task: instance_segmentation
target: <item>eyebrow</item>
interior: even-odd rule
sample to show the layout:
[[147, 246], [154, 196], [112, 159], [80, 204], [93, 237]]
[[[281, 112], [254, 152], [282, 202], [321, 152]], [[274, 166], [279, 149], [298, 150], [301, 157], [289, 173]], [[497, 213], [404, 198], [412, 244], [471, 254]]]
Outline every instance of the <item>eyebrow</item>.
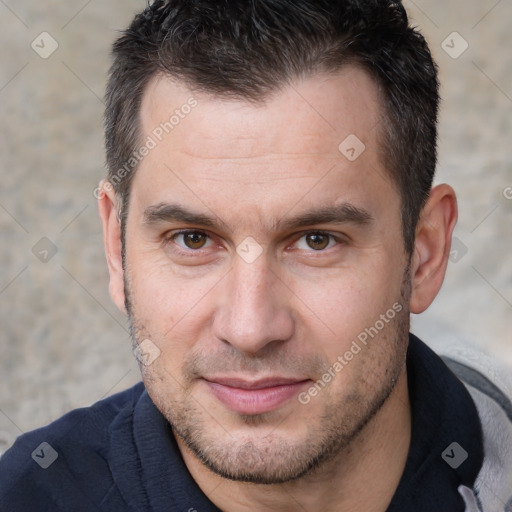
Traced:
[[[286, 219], [281, 219], [273, 222], [271, 231], [288, 230], [319, 224], [344, 224], [348, 223], [362, 226], [369, 224], [374, 221], [374, 217], [365, 209], [346, 202], [339, 205], [323, 207], [305, 212]], [[211, 216], [190, 210], [178, 204], [161, 203], [146, 208], [143, 215], [143, 224], [148, 225], [175, 222], [179, 222], [216, 229], [230, 229], [218, 216]]]

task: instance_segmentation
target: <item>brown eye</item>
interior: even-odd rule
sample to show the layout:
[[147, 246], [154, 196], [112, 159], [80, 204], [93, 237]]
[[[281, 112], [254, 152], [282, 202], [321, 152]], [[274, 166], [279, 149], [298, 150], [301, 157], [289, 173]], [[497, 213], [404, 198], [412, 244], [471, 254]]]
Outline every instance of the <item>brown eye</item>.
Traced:
[[178, 233], [175, 237], [177, 239], [182, 238], [183, 242], [182, 243], [176, 242], [182, 247], [190, 249], [200, 249], [204, 247], [208, 240], [208, 236], [203, 233], [191, 231], [189, 232]]
[[322, 250], [326, 248], [329, 244], [330, 240], [330, 236], [325, 234], [319, 233], [312, 233], [307, 235], [306, 236], [306, 242], [308, 246], [312, 249], [317, 250]]

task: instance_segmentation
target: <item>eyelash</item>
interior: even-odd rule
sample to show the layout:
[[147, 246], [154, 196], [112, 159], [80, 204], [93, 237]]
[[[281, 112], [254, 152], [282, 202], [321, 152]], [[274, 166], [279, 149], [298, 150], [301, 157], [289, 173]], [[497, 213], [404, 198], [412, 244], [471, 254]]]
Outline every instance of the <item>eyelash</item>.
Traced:
[[[170, 242], [174, 242], [174, 241], [178, 236], [191, 233], [198, 234], [206, 236], [210, 241], [212, 238], [208, 233], [198, 230], [188, 229], [186, 230], [182, 230], [169, 234], [164, 237], [164, 244], [167, 246]], [[194, 254], [202, 253], [200, 252], [204, 249], [196, 249], [198, 250], [190, 249], [186, 250], [177, 245], [175, 251], [186, 256], [191, 256]]]
[[[214, 238], [204, 231], [191, 229], [186, 229], [175, 232], [173, 232], [165, 236], [163, 242], [165, 246], [174, 241], [178, 236], [192, 233], [206, 236], [210, 241]], [[314, 230], [310, 231], [306, 231], [301, 233], [299, 237], [295, 239], [294, 244], [307, 235], [320, 235], [329, 237], [330, 240], [334, 240], [339, 245], [347, 242], [329, 232], [320, 230]], [[188, 257], [192, 257], [201, 253], [204, 249], [196, 249], [198, 250], [190, 249], [186, 250], [177, 245], [173, 250], [181, 255]], [[311, 252], [320, 254], [324, 253], [329, 249], [325, 249], [316, 251], [311, 248]]]

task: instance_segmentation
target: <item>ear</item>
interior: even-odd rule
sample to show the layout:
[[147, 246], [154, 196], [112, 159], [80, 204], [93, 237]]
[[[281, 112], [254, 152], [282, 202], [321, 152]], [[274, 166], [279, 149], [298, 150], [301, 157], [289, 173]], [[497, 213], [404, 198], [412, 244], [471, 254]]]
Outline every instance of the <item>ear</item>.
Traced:
[[110, 277], [109, 288], [111, 298], [118, 308], [124, 313], [126, 313], [125, 305], [124, 284], [124, 271], [122, 263], [121, 225], [118, 216], [119, 207], [117, 197], [112, 185], [106, 180], [102, 180], [99, 186], [98, 204], [103, 230], [103, 237], [108, 268]]
[[449, 185], [441, 184], [432, 189], [428, 200], [421, 213], [416, 232], [416, 238], [411, 270], [412, 288], [410, 307], [411, 312], [418, 314], [426, 310], [430, 305], [438, 293], [443, 283], [449, 258], [452, 234], [457, 221], [457, 202], [455, 192]]

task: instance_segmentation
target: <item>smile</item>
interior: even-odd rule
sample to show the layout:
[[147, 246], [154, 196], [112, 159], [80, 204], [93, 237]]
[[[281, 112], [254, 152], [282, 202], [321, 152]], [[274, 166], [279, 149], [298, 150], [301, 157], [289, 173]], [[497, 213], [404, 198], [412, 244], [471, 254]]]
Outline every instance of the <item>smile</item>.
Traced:
[[254, 415], [267, 413], [275, 410], [281, 406], [308, 385], [309, 379], [301, 380], [294, 380], [279, 378], [266, 379], [250, 382], [242, 379], [220, 378], [214, 379], [203, 379], [213, 395], [229, 409], [237, 413], [247, 415]]

